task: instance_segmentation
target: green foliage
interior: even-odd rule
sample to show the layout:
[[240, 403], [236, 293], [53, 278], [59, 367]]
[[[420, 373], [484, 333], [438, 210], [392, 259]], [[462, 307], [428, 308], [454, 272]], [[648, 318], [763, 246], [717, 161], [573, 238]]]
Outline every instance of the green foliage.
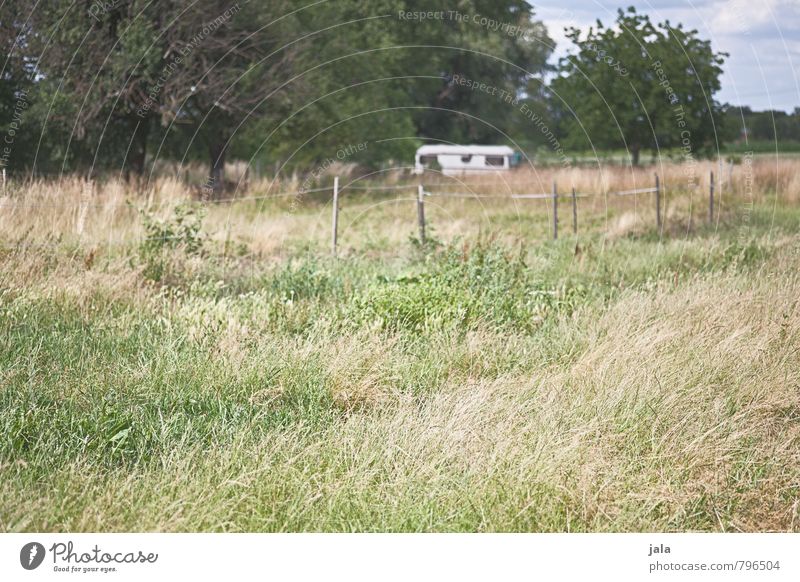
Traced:
[[155, 281], [160, 281], [170, 265], [175, 266], [176, 262], [180, 262], [182, 256], [201, 254], [203, 248], [204, 236], [202, 232], [202, 223], [206, 210], [201, 206], [194, 204], [179, 204], [174, 208], [171, 217], [162, 220], [145, 211], [141, 213], [145, 236], [140, 244], [139, 251], [140, 257], [145, 264], [144, 272], [146, 277]]
[[[286, 0], [263, 3], [199, 0], [188, 11], [184, 2], [159, 4], [142, 0], [78, 5], [60, 0], [31, 12], [21, 0], [8, 0], [3, 11], [24, 17], [0, 21], [0, 40], [11, 55], [7, 75], [0, 79], [0, 127], [5, 123], [9, 98], [26, 86], [31, 99], [28, 139], [16, 142], [15, 166], [22, 168], [36, 160], [37, 170], [55, 171], [64, 169], [143, 173], [149, 156], [172, 160], [226, 160], [226, 153], [253, 162], [279, 162], [285, 171], [306, 170], [330, 159], [352, 162], [370, 168], [406, 163], [421, 139], [495, 143], [507, 141], [502, 134], [515, 130], [514, 108], [496, 97], [476, 93], [452, 82], [455, 74], [519, 95], [538, 92], [552, 45], [543, 24], [534, 18], [533, 8], [524, 0], [466, 1], [451, 6], [461, 17], [430, 21], [409, 21], [399, 17], [399, 12], [430, 11], [430, 4], [416, 0], [402, 2], [345, 0], [319, 3], [301, 9]], [[364, 142], [368, 147], [342, 160], [336, 155], [341, 148]], [[474, 21], [474, 16], [521, 31], [515, 35]], [[23, 41], [11, 52], [23, 22], [28, 22]], [[24, 66], [36, 62], [36, 75]], [[221, 177], [213, 172], [215, 187]], [[40, 144], [40, 132], [49, 137]]]
[[634, 165], [638, 163], [640, 150], [682, 148], [684, 157], [689, 158], [717, 145], [716, 129], [720, 122], [721, 107], [712, 98], [720, 88], [721, 65], [726, 54], [713, 52], [710, 42], [698, 38], [697, 32], [665, 22], [654, 27], [648, 16], [639, 14], [633, 7], [626, 12], [620, 9], [614, 26], [606, 29], [600, 21], [585, 34], [574, 28], [567, 33], [578, 51], [560, 60], [559, 75], [551, 84], [555, 107], [563, 130], [568, 135], [570, 145], [580, 150], [622, 147], [630, 151]]
[[545, 281], [537, 277], [526, 265], [522, 255], [515, 255], [493, 244], [481, 243], [472, 248], [451, 245], [429, 263], [426, 270], [416, 275], [379, 280], [364, 291], [354, 302], [357, 322], [377, 322], [382, 328], [394, 331], [407, 330], [419, 333], [429, 330], [453, 329], [462, 331], [488, 327], [504, 328], [532, 332], [551, 314], [570, 313], [586, 298], [586, 288], [581, 284]]
[[789, 113], [780, 110], [754, 111], [749, 107], [730, 107], [725, 109], [724, 137], [728, 144], [725, 149], [729, 152], [761, 152], [765, 153], [786, 152], [800, 152], [800, 107]]
[[717, 262], [720, 268], [726, 268], [736, 270], [743, 268], [751, 267], [763, 261], [768, 255], [768, 250], [751, 239], [746, 241], [735, 240], [726, 246], [719, 261]]
[[[513, 98], [534, 97], [541, 91], [548, 60], [554, 45], [543, 23], [536, 19], [534, 6], [523, 0], [487, 1], [477, 0], [446, 7], [459, 13], [460, 18], [417, 22], [397, 22], [395, 26], [400, 43], [410, 47], [401, 53], [403, 75], [424, 75], [431, 78], [408, 80], [413, 104], [422, 107], [413, 113], [417, 136], [454, 143], [507, 143], [507, 134], [517, 141], [523, 141], [537, 135], [519, 123], [518, 108], [502, 97], [503, 91]], [[431, 4], [422, 0], [406, 0], [404, 10], [423, 12], [431, 10]], [[472, 81], [476, 85], [485, 84], [494, 94], [475, 90], [456, 81], [456, 77]], [[493, 22], [497, 30], [482, 23]], [[395, 6], [394, 13], [402, 8]]]
[[283, 300], [291, 301], [315, 298], [331, 298], [339, 291], [343, 290], [342, 281], [333, 274], [319, 260], [307, 259], [294, 264], [290, 263], [265, 281], [265, 286], [270, 292], [275, 294]]
[[189, 254], [196, 254], [201, 250], [203, 241], [201, 231], [205, 210], [202, 206], [193, 204], [178, 204], [173, 210], [172, 216], [164, 220], [159, 220], [149, 213], [142, 211], [142, 218], [146, 236], [141, 244], [140, 250], [146, 254], [160, 251], [165, 248], [182, 248]]
[[395, 331], [403, 329], [421, 333], [435, 329], [442, 329], [448, 327], [460, 328], [469, 324], [470, 320], [474, 320], [477, 308], [474, 297], [465, 291], [448, 287], [439, 279], [429, 276], [420, 276], [381, 282], [366, 290], [355, 304], [359, 317], [357, 321], [375, 321], [384, 329]]

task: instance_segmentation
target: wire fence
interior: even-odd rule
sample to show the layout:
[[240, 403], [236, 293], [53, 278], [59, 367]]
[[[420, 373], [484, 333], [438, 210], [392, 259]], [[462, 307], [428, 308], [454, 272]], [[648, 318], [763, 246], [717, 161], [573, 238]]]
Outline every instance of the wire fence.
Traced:
[[[477, 200], [549, 201], [552, 221], [552, 238], [557, 240], [559, 232], [559, 221], [558, 212], [560, 200], [571, 200], [573, 234], [578, 234], [578, 199], [614, 196], [622, 197], [654, 194], [656, 226], [660, 231], [662, 227], [662, 200], [663, 190], [658, 174], [654, 174], [654, 186], [634, 189], [597, 193], [576, 192], [574, 188], [568, 193], [559, 192], [555, 182], [551, 192], [526, 192], [501, 194], [481, 193], [474, 191], [486, 187], [504, 186], [511, 189], [519, 187], [519, 183], [498, 181], [490, 182], [423, 182], [423, 178], [414, 183], [382, 184], [360, 184], [355, 180], [341, 186], [339, 176], [328, 186], [284, 192], [272, 192], [261, 195], [202, 199], [202, 204], [213, 205], [300, 198], [307, 194], [332, 193], [331, 253], [337, 255], [339, 213], [341, 206], [341, 194], [346, 191], [373, 193], [392, 193], [402, 191], [416, 191], [417, 216], [420, 241], [424, 243], [426, 237], [425, 198], [443, 198]], [[84, 209], [95, 208], [112, 210], [119, 207], [135, 208], [131, 200], [101, 203], [87, 200], [56, 202], [9, 202], [7, 178], [3, 173], [3, 200], [0, 204], [0, 209], [68, 208]], [[10, 245], [0, 245], [5, 250], [16, 248], [46, 248], [62, 246], [64, 242], [46, 243], [30, 243], [21, 241]], [[713, 222], [715, 215], [715, 188], [714, 173], [710, 172], [708, 220]], [[181, 237], [146, 237], [136, 242], [165, 241]], [[106, 241], [104, 246], [130, 246], [137, 243]], [[87, 190], [92, 191], [92, 184], [88, 183]]]

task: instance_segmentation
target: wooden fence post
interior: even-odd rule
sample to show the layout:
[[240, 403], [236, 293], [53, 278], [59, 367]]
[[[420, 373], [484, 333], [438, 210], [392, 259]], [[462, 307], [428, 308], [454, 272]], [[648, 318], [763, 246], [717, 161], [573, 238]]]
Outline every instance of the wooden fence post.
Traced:
[[659, 177], [657, 173], [655, 175], [655, 193], [656, 215], [656, 220], [657, 228], [660, 233], [662, 224], [661, 215], [661, 199], [660, 182]]
[[709, 196], [709, 222], [713, 224], [714, 216], [714, 196], [715, 190], [714, 173], [712, 170], [710, 173]]
[[557, 188], [557, 184], [554, 180], [553, 185], [552, 199], [553, 203], [553, 240], [557, 240], [558, 236], [558, 205]]
[[573, 221], [573, 232], [576, 236], [578, 231], [577, 222], [577, 204], [576, 191], [574, 187], [572, 189], [572, 199]]
[[332, 254], [335, 258], [337, 255], [338, 228], [339, 194], [339, 177], [334, 177], [332, 213]]
[[424, 190], [423, 185], [419, 184], [418, 187], [418, 194], [417, 203], [418, 219], [420, 242], [424, 247], [426, 242], [425, 227], [424, 200]]

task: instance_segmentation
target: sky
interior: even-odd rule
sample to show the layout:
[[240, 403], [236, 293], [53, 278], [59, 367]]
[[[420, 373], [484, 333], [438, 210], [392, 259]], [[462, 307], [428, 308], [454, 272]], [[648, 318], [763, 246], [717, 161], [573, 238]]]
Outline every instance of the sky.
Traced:
[[653, 0], [642, 2], [619, 0], [539, 0], [530, 2], [535, 6], [537, 17], [545, 22], [550, 35], [557, 43], [554, 61], [567, 53], [571, 45], [564, 35], [564, 27], [574, 26], [585, 30], [599, 18], [606, 26], [615, 20], [617, 8], [633, 5], [639, 12], [648, 14], [654, 23], [669, 20], [672, 24], [683, 23], [685, 27], [697, 29], [701, 38], [711, 40], [714, 51], [730, 53], [725, 64], [721, 91], [716, 95], [719, 102], [735, 105], [749, 105], [755, 110], [777, 109], [790, 112], [800, 105], [800, 0]]

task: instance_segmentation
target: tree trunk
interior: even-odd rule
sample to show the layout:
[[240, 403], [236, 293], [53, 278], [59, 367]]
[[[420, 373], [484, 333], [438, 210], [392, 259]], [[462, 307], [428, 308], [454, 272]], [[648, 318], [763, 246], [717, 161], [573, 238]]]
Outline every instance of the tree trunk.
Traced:
[[131, 175], [139, 179], [144, 173], [145, 160], [146, 160], [147, 143], [150, 127], [150, 117], [143, 119], [135, 118], [134, 123], [130, 147], [125, 165], [125, 177], [126, 181], [130, 181]]
[[210, 162], [209, 187], [213, 199], [219, 199], [224, 191], [225, 178], [224, 171], [227, 143], [227, 138], [222, 135], [210, 144]]
[[639, 145], [632, 145], [630, 148], [632, 164], [634, 166], [638, 166], [640, 159], [640, 151], [641, 149]]

